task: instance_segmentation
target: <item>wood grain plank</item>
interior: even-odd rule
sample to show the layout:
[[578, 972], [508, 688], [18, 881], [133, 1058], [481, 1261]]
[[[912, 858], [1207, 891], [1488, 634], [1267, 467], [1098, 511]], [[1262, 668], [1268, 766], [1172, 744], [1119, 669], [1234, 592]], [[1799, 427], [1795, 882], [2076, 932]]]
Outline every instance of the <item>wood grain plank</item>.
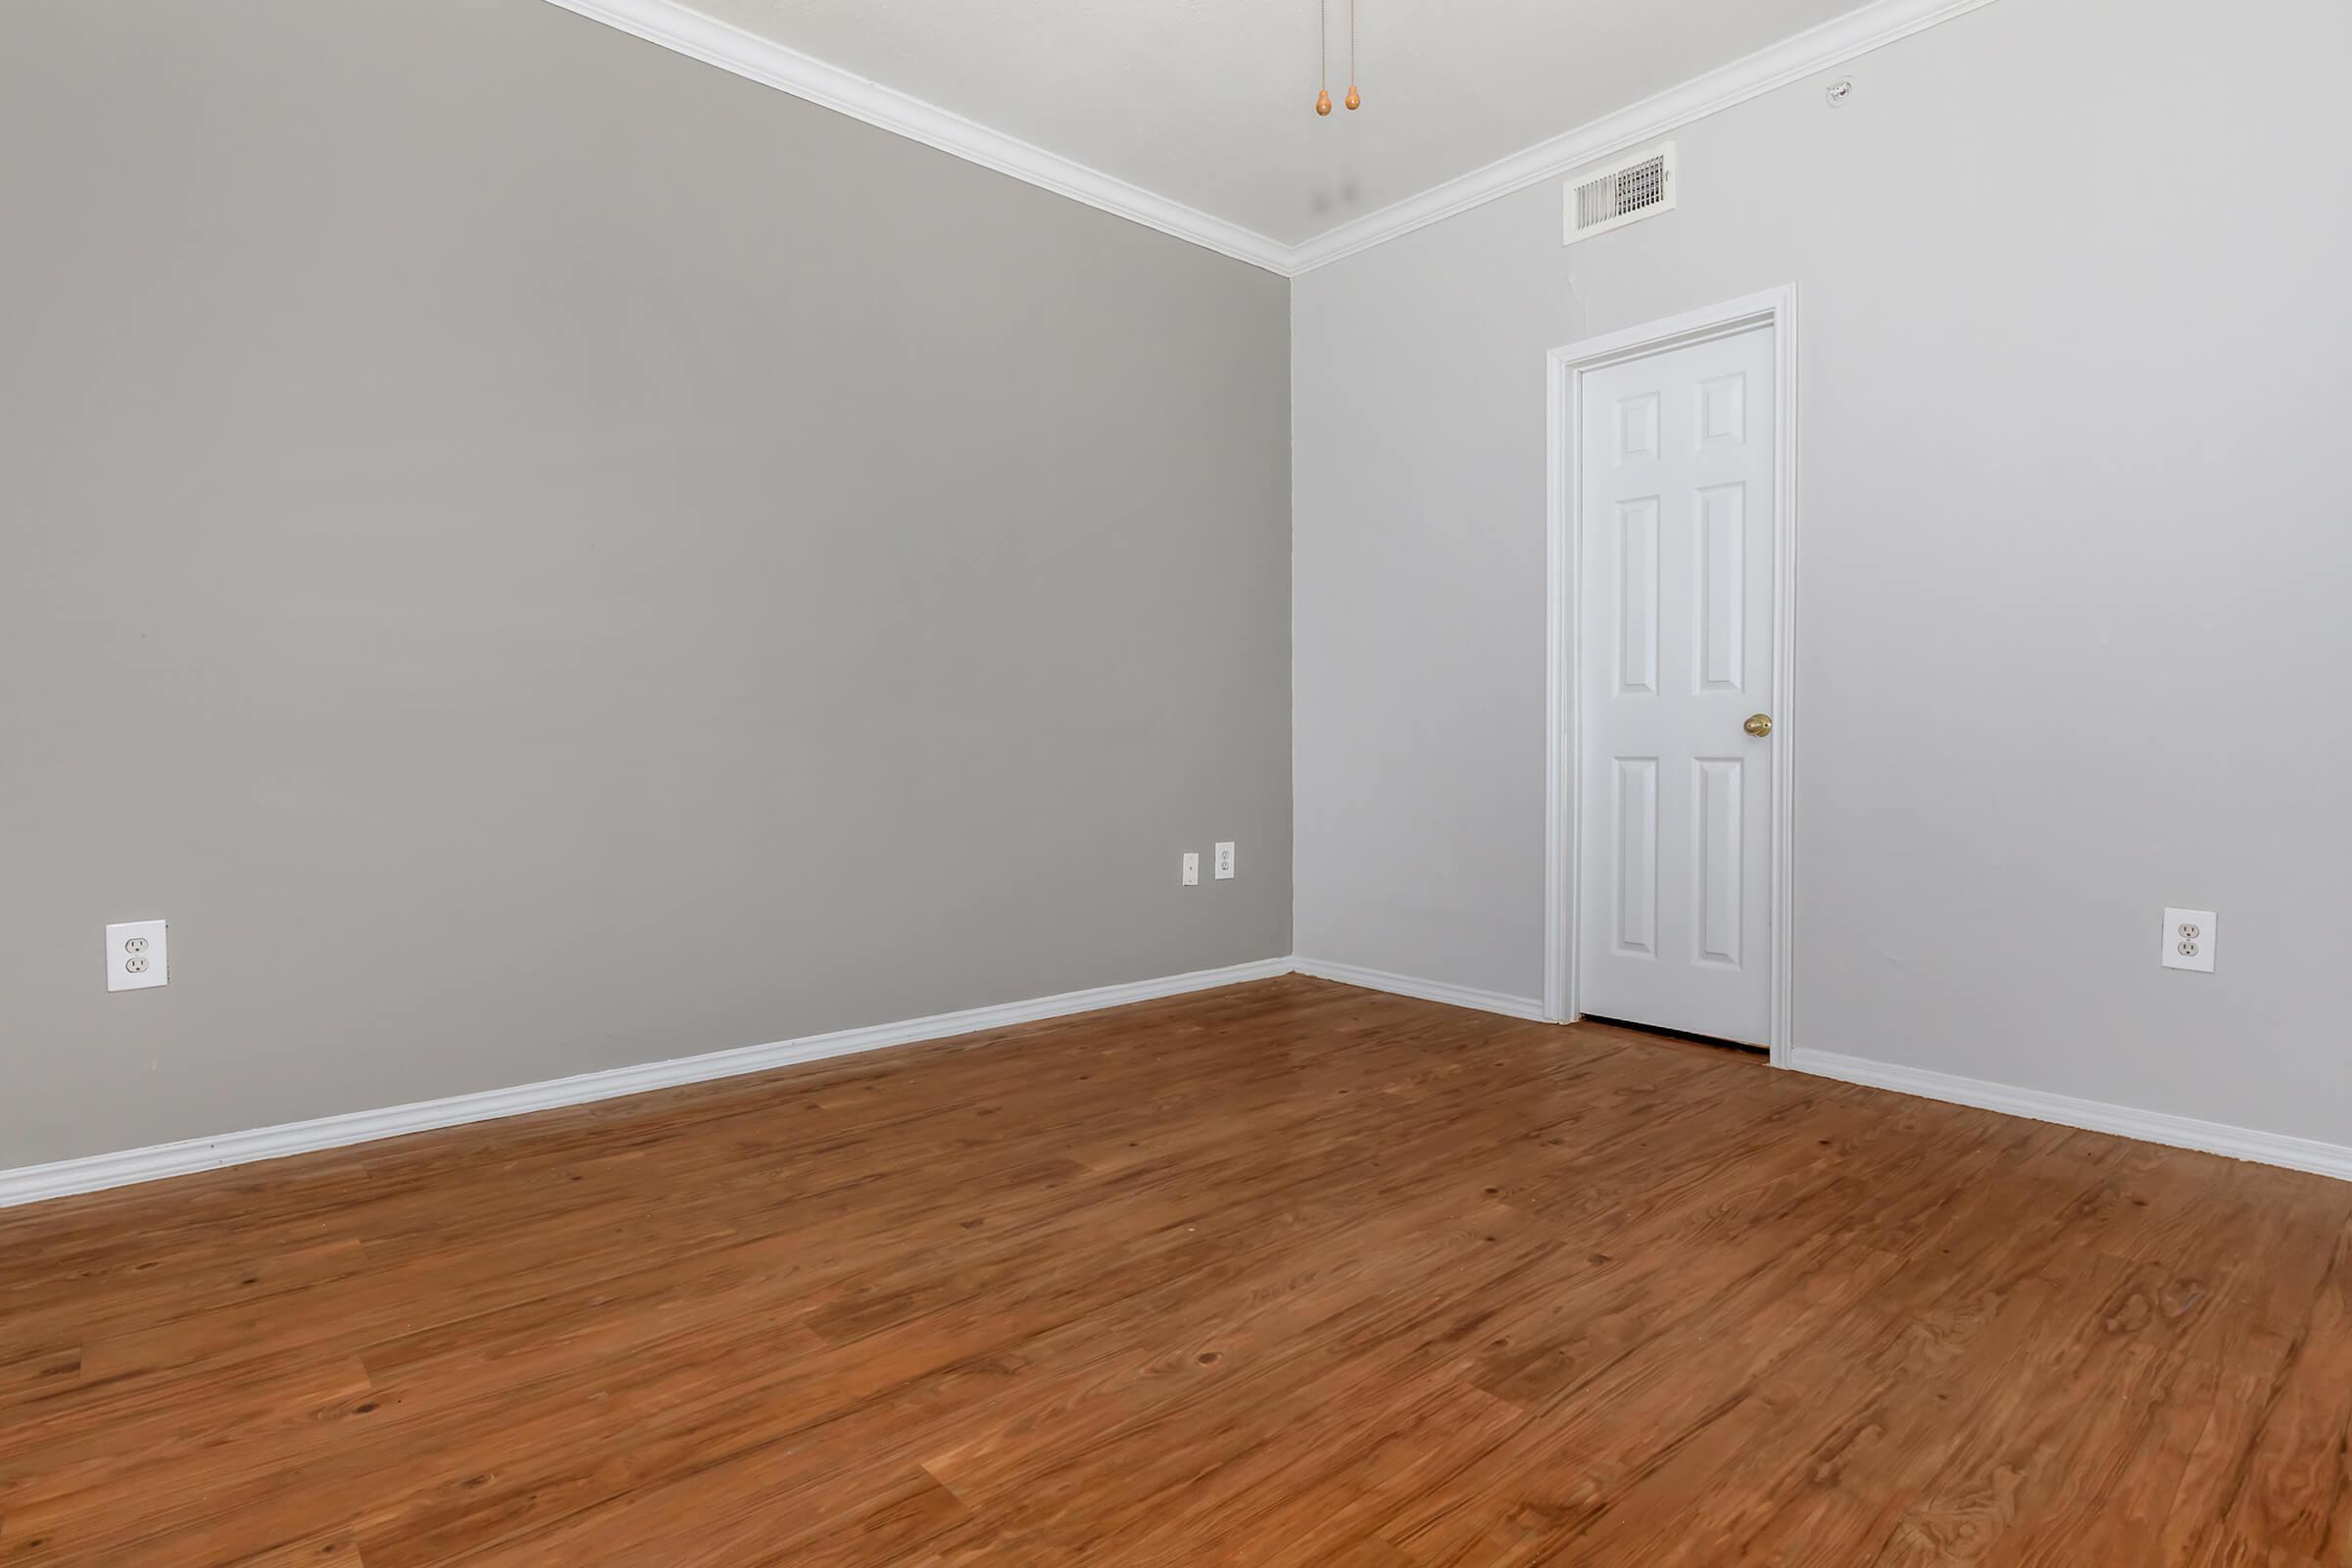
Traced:
[[2352, 1186], [1772, 1071], [1747, 1055], [1612, 1027], [1552, 1028], [1295, 978], [0, 1212], [0, 1564], [538, 1568], [564, 1564], [1347, 1568], [1947, 1564], [2344, 1568], [2352, 1553]]

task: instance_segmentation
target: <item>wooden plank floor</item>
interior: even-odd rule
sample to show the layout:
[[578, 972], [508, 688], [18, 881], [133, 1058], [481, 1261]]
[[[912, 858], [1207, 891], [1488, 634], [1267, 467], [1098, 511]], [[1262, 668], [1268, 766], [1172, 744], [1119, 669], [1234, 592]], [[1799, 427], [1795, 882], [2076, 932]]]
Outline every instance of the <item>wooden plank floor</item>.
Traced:
[[0, 1563], [143, 1565], [1044, 1565], [2013, 1564], [2308, 1568], [2352, 1563], [2352, 1186], [1782, 1073], [1741, 1054], [1602, 1028], [1550, 1029], [1295, 977], [1048, 1024], [0, 1213]]

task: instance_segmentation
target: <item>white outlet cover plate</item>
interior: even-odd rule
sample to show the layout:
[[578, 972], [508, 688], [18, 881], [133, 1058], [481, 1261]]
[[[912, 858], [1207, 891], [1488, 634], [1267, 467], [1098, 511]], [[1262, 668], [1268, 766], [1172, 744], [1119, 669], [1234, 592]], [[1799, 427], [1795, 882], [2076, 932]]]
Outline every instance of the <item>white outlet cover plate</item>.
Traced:
[[1200, 880], [1200, 855], [1196, 852], [1188, 852], [1182, 855], [1181, 869], [1181, 882], [1183, 886], [1197, 886]]
[[2167, 907], [2165, 911], [2160, 958], [2165, 967], [2200, 972], [2214, 971], [2217, 940], [2217, 916], [2214, 911]]
[[108, 925], [106, 929], [106, 962], [107, 990], [115, 992], [166, 986], [169, 974], [166, 920], [151, 920]]
[[1213, 872], [1215, 879], [1232, 879], [1235, 875], [1235, 844], [1229, 841], [1217, 843], [1214, 847]]

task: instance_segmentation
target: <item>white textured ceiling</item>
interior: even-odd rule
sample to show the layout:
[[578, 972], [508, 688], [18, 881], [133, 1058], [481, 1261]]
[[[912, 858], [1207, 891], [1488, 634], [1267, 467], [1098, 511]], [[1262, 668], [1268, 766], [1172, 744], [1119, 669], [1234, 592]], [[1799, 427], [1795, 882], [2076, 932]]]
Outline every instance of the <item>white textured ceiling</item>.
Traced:
[[691, 0], [710, 16], [1145, 189], [1291, 246], [1571, 129], [1856, 8], [1856, 0], [1360, 0], [1357, 8], [1360, 112], [1336, 107], [1347, 86], [1347, 0], [1330, 0], [1333, 116], [1316, 118], [1317, 0]]

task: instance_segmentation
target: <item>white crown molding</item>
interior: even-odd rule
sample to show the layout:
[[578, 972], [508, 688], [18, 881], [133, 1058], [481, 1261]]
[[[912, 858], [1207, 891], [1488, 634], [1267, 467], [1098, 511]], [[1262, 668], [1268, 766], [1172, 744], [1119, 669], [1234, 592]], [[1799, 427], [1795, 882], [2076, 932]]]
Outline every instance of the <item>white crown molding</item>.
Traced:
[[1264, 235], [1144, 189], [699, 12], [677, 0], [551, 0], [553, 4], [647, 41], [917, 141], [956, 156], [1263, 269], [1287, 275], [1289, 250]]
[[2352, 1180], [2352, 1148], [2111, 1103], [2009, 1086], [1934, 1071], [1799, 1048], [1790, 1054], [1790, 1066], [1805, 1073], [2023, 1117], [2348, 1180]]
[[1725, 109], [1989, 4], [1992, 0], [1880, 0], [1643, 101], [1292, 246], [1072, 161], [697, 11], [680, 0], [549, 0], [562, 8], [665, 48], [1281, 275], [1290, 276], [1330, 264], [1428, 224], [1619, 153]]
[[1299, 957], [1294, 963], [1296, 973], [1396, 995], [1536, 1021], [1545, 1021], [1543, 999], [1514, 996], [1331, 961]]
[[1288, 974], [1295, 966], [1286, 956], [1173, 975], [436, 1100], [0, 1171], [0, 1207], [614, 1098], [925, 1041], [940, 1039]]
[[1862, 8], [1619, 111], [1390, 206], [1350, 220], [1288, 250], [1283, 258], [1293, 275], [1325, 266], [1472, 208], [1627, 151], [1693, 122], [1989, 4], [1992, 0], [1877, 0]]

